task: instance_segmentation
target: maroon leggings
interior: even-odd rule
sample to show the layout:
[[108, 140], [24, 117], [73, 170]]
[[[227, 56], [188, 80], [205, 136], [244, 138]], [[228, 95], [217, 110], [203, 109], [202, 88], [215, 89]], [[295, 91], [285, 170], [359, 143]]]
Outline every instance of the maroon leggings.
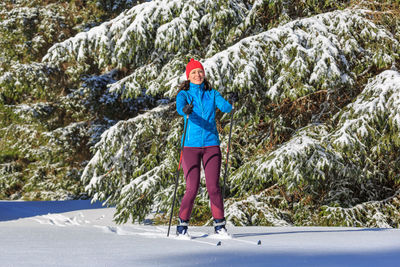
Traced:
[[182, 165], [186, 181], [186, 191], [182, 200], [180, 208], [179, 217], [183, 220], [189, 220], [200, 183], [200, 163], [203, 162], [203, 167], [205, 174], [206, 185], [210, 200], [212, 215], [215, 219], [224, 219], [224, 210], [222, 197], [219, 182], [221, 163], [221, 153], [219, 145], [201, 148], [195, 147], [184, 147]]

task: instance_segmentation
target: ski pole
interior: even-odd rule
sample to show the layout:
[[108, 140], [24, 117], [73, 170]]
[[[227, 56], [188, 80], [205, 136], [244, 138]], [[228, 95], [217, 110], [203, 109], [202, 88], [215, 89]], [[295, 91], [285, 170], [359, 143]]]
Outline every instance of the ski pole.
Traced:
[[230, 125], [230, 129], [228, 142], [227, 151], [226, 162], [225, 167], [225, 171], [223, 183], [222, 194], [222, 199], [225, 199], [225, 195], [226, 179], [228, 172], [228, 163], [230, 146], [231, 142], [231, 138], [233, 123], [234, 105], [235, 103], [233, 97], [231, 97], [232, 101], [232, 107], [231, 116], [230, 121], [231, 119]]
[[[180, 169], [181, 162], [183, 157], [183, 151], [186, 135], [187, 126], [189, 118], [189, 116], [190, 115], [186, 114], [186, 119], [183, 136], [183, 140], [182, 145], [180, 151], [180, 157], [178, 166], [176, 174], [175, 185], [175, 186], [172, 205], [168, 228], [167, 237], [169, 237], [170, 230], [173, 214], [175, 203], [177, 190], [179, 177]], [[193, 99], [191, 102], [192, 105], [193, 101]]]

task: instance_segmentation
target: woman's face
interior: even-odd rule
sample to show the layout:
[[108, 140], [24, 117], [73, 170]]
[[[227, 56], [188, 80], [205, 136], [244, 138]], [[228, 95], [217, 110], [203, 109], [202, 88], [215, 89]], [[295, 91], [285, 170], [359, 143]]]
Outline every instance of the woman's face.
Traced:
[[205, 74], [203, 70], [201, 68], [197, 68], [190, 71], [192, 72], [189, 73], [189, 77], [188, 79], [191, 83], [196, 84], [202, 84], [205, 78]]

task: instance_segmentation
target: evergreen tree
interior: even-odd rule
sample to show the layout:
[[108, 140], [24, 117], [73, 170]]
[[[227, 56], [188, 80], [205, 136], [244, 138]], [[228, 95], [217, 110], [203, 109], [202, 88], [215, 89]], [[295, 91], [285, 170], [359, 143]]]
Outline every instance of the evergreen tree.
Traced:
[[[399, 4], [394, 1], [382, 3], [364, 1], [236, 0], [212, 1], [157, 0], [153, 1], [75, 1], [73, 6], [81, 19], [73, 21], [60, 6], [63, 1], [49, 3], [50, 13], [36, 6], [44, 4], [38, 0], [31, 3], [19, 1], [18, 8], [9, 2], [1, 4], [1, 17], [12, 17], [0, 22], [6, 42], [1, 43], [0, 86], [1, 139], [0, 144], [0, 196], [4, 198], [51, 199], [85, 197], [84, 190], [92, 198], [117, 207], [115, 218], [118, 222], [141, 221], [151, 212], [158, 212], [160, 221], [170, 208], [183, 121], [176, 111], [174, 101], [179, 83], [185, 79], [184, 67], [192, 56], [201, 61], [214, 88], [226, 96], [231, 92], [239, 92], [240, 98], [235, 114], [230, 172], [227, 186], [226, 217], [237, 225], [329, 225], [399, 227], [399, 111]], [[207, 196], [203, 184], [194, 211], [194, 219], [204, 223], [210, 222]], [[12, 52], [12, 27], [22, 28], [25, 17], [34, 22], [31, 31], [17, 30], [23, 44]], [[217, 112], [222, 150], [226, 149], [229, 117]], [[178, 196], [185, 192], [182, 178], [178, 187]], [[50, 33], [60, 28], [58, 38]], [[89, 9], [96, 10], [91, 16]]]

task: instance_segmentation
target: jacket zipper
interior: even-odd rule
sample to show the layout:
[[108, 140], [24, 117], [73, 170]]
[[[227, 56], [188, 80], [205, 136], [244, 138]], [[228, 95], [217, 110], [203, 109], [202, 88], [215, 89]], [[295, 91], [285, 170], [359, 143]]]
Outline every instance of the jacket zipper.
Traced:
[[188, 127], [187, 140], [189, 143], [190, 135], [190, 125], [188, 121]]

